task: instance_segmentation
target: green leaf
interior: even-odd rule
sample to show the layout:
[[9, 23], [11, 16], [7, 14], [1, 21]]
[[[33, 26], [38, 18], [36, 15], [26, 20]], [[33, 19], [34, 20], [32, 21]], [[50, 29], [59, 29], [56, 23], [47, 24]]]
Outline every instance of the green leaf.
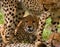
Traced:
[[50, 18], [46, 19], [46, 24], [51, 24], [52, 19], [49, 17]]
[[44, 29], [43, 32], [42, 36], [43, 40], [46, 40], [44, 41], [48, 40], [49, 37], [52, 32], [50, 31], [52, 30]]
[[4, 22], [4, 16], [2, 12], [0, 12], [0, 24], [3, 24]]
[[60, 24], [56, 27], [58, 28], [58, 32], [60, 32]]
[[42, 36], [43, 40], [47, 41], [51, 33], [52, 33], [50, 29], [49, 31], [49, 27], [53, 24], [51, 24], [52, 19], [49, 17], [50, 18], [46, 19], [46, 24], [44, 28]]

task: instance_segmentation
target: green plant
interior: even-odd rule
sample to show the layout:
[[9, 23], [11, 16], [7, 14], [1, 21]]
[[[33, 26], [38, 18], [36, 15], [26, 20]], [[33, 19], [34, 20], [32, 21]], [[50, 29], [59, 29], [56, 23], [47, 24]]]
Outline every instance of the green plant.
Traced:
[[4, 22], [4, 15], [1, 11], [0, 13], [0, 24], [3, 24]]

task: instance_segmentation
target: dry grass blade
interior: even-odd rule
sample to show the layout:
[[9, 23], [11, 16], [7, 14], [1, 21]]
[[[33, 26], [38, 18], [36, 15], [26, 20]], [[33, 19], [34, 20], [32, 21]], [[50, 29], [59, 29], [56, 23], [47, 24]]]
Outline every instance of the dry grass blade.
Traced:
[[16, 33], [22, 22], [23, 21], [20, 21], [15, 30], [15, 36], [16, 34]]

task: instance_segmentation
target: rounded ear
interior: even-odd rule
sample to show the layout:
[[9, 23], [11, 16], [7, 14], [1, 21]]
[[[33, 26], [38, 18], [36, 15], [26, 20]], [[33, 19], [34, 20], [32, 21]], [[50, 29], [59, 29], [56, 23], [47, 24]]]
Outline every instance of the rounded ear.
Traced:
[[29, 16], [30, 13], [27, 11], [25, 11], [25, 13], [23, 17]]

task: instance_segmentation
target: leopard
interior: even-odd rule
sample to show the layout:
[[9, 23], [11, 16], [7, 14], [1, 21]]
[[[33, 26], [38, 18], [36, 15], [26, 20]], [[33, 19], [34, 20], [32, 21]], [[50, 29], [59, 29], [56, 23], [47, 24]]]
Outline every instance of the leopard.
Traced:
[[[46, 9], [46, 8], [44, 8], [45, 6], [43, 5], [43, 0], [41, 1], [41, 0], [11, 0], [9, 1], [9, 0], [2, 0], [3, 3], [2, 4], [1, 6], [2, 6], [2, 10], [4, 12], [4, 21], [5, 23], [4, 23], [4, 29], [6, 30], [2, 32], [2, 37], [4, 42], [6, 43], [8, 42], [11, 41], [12, 38], [15, 36], [13, 34], [14, 34], [14, 31], [17, 26], [18, 23], [18, 24], [22, 16], [23, 17], [25, 11], [27, 10], [32, 13], [37, 15], [37, 12], [39, 15], [38, 17], [40, 17], [39, 26], [37, 31], [39, 32], [37, 33], [37, 40], [36, 41], [38, 42], [35, 44], [40, 43], [41, 40], [43, 38], [41, 37], [43, 32], [42, 32], [44, 28], [44, 25], [45, 25], [45, 21], [48, 17], [52, 15], [49, 15], [49, 13], [48, 13], [48, 16], [47, 13], [45, 12], [47, 10], [43, 11], [44, 9]], [[43, 14], [39, 13], [42, 12]], [[40, 14], [42, 14], [40, 15]], [[20, 2], [19, 1], [20, 1]], [[23, 13], [23, 14], [22, 14]], [[21, 14], [22, 14], [22, 15]]]
[[25, 40], [28, 41], [30, 42], [28, 43], [33, 43], [34, 40], [35, 42], [36, 37], [37, 39], [36, 35], [39, 24], [39, 18], [37, 16], [33, 16], [33, 13], [32, 15], [30, 14], [27, 16], [22, 18], [22, 21], [19, 26], [17, 32], [16, 30], [15, 35], [18, 41], [19, 40], [21, 42]]
[[[55, 1], [54, 0], [50, 2], [49, 0], [47, 0], [44, 2], [44, 0], [42, 2], [40, 2], [41, 0], [37, 0], [35, 3], [38, 4], [37, 6], [36, 5], [33, 5], [34, 1], [31, 0], [31, 2], [33, 2], [33, 3], [29, 3], [30, 2], [30, 0], [29, 0], [26, 2], [26, 1], [22, 1], [20, 0], [22, 2], [23, 6], [24, 6], [25, 10], [28, 9], [30, 11], [35, 14], [38, 13], [40, 14], [41, 11], [43, 11], [43, 8], [45, 11], [53, 12], [51, 13], [52, 15], [50, 15], [53, 20], [52, 22], [53, 25], [55, 23], [59, 24], [59, 21], [60, 21], [59, 16], [60, 16], [59, 14], [59, 11], [60, 11], [58, 4], [59, 4], [59, 1], [57, 5], [57, 2], [56, 2], [57, 0]], [[41, 34], [43, 33], [42, 31], [43, 31], [45, 22], [43, 20], [46, 20], [47, 17], [50, 17], [48, 16], [46, 17], [45, 13], [43, 12], [43, 14], [42, 15], [45, 15], [45, 17], [40, 15], [40, 21], [39, 21], [40, 23], [39, 23], [40, 25], [39, 25], [40, 27], [38, 29], [40, 32], [39, 31], [37, 36], [38, 39], [37, 39], [36, 44], [37, 47], [40, 47], [41, 46], [40, 41], [42, 41], [41, 36], [42, 36]], [[52, 31], [55, 32], [57, 31], [57, 28], [56, 27], [57, 25], [55, 26], [55, 25], [53, 26], [54, 28], [52, 28]], [[41, 25], [41, 21], [43, 22], [43, 25]], [[39, 9], [37, 9], [37, 7], [39, 7]], [[44, 17], [43, 19], [41, 18]], [[53, 6], [52, 8], [51, 6]], [[42, 30], [41, 28], [43, 28]], [[28, 3], [28, 6], [27, 3]], [[41, 7], [40, 4], [41, 4]], [[35, 6], [36, 6], [36, 9]], [[47, 3], [47, 2], [49, 2]], [[41, 26], [43, 26], [41, 27]], [[49, 45], [47, 44], [47, 45]], [[37, 1], [38, 1], [38, 2]], [[32, 5], [31, 4], [32, 4]], [[31, 6], [30, 5], [31, 5]], [[33, 5], [33, 6], [32, 5]], [[57, 6], [57, 7], [56, 7]], [[42, 9], [41, 9], [42, 8]], [[52, 13], [53, 13], [53, 14]], [[42, 19], [42, 20], [41, 19]], [[41, 33], [41, 34], [40, 33]], [[40, 35], [39, 34], [40, 34]], [[42, 43], [43, 44], [43, 43]], [[40, 45], [39, 44], [40, 44]], [[45, 45], [45, 44], [44, 44]], [[44, 47], [44, 46], [43, 47]]]
[[[35, 47], [39, 47], [42, 46], [43, 47], [43, 46], [46, 46], [46, 44], [42, 43], [44, 41], [42, 40], [42, 33], [43, 33], [43, 29], [45, 24], [45, 19], [47, 19], [49, 15], [50, 16], [50, 13], [44, 12], [44, 14], [41, 14], [41, 17], [40, 18], [33, 14], [31, 15], [31, 13], [28, 16], [24, 17], [24, 18], [23, 20], [22, 23], [20, 23], [20, 28], [18, 27], [18, 31], [16, 32], [17, 34], [15, 35], [20, 42], [22, 41], [25, 40], [25, 41], [30, 40], [28, 42], [31, 43], [35, 45]], [[33, 29], [31, 28], [31, 30], [29, 29], [30, 27], [27, 26], [32, 26], [33, 27]], [[35, 29], [37, 30], [35, 31]], [[35, 25], [34, 25], [35, 22]], [[33, 31], [31, 32], [31, 31]], [[28, 34], [26, 35], [26, 34]], [[24, 37], [24, 36], [26, 36]], [[34, 16], [33, 15], [34, 15]], [[37, 28], [37, 29], [36, 28]], [[20, 29], [20, 30], [19, 30]], [[23, 30], [22, 29], [23, 29]], [[24, 35], [25, 34], [25, 35]], [[27, 39], [28, 38], [28, 39]]]
[[[12, 39], [14, 35], [13, 34], [15, 33], [13, 33], [17, 25], [21, 19], [22, 16], [23, 18], [24, 13], [24, 9], [23, 11], [22, 7], [18, 7], [19, 5], [17, 4], [19, 4], [16, 0], [12, 1], [12, 0], [11, 1], [7, 0], [2, 0], [1, 6], [2, 8], [1, 12], [2, 11], [4, 15], [4, 31], [1, 32], [1, 35], [4, 43], [10, 42], [8, 41]], [[18, 13], [15, 12], [17, 12], [18, 10]], [[17, 5], [18, 5], [18, 6], [17, 7]], [[16, 8], [17, 8], [17, 9], [16, 10]], [[19, 9], [20, 9], [21, 10], [19, 10]], [[19, 15], [20, 15], [20, 16], [19, 17]], [[16, 17], [17, 17], [17, 18], [16, 19]], [[13, 25], [13, 23], [14, 23], [14, 24]]]
[[[18, 1], [16, 1], [15, 0], [13, 1], [11, 0], [10, 2], [9, 0], [4, 0], [2, 4], [2, 8], [3, 10], [2, 11], [4, 11], [4, 17], [5, 17], [5, 24], [4, 24], [4, 29], [6, 30], [2, 32], [2, 38], [3, 38], [4, 43], [10, 42], [11, 40], [14, 36], [13, 34], [14, 34], [14, 30], [19, 22], [20, 21], [20, 17], [22, 17], [22, 16], [20, 16], [22, 12], [24, 14], [24, 11], [22, 10], [22, 8], [19, 8], [18, 6], [21, 6], [19, 5], [20, 2], [18, 3]], [[42, 30], [43, 30], [45, 24], [45, 19], [48, 17], [47, 14], [45, 13], [40, 16], [40, 21], [39, 24], [40, 24], [39, 28], [38, 29], [37, 37], [38, 39], [36, 41], [37, 42], [36, 45], [37, 45], [37, 43], [40, 43], [41, 40]], [[20, 11], [23, 11], [23, 12]], [[9, 17], [11, 17], [9, 18]], [[16, 17], [18, 17], [16, 18]], [[13, 2], [13, 3], [12, 3]], [[18, 5], [18, 6], [17, 5]], [[13, 9], [12, 8], [13, 8]], [[13, 12], [12, 12], [13, 11]], [[18, 12], [18, 13], [17, 13]], [[19, 17], [20, 16], [20, 17]], [[38, 16], [39, 17], [39, 16]], [[8, 20], [9, 19], [9, 20]], [[41, 33], [41, 34], [40, 33]], [[38, 42], [37, 41], [38, 41]]]
[[[17, 6], [20, 6], [19, 4], [22, 4], [15, 0], [13, 1], [11, 0], [10, 2], [9, 0], [1, 0], [2, 1], [2, 4], [1, 7], [2, 7], [2, 11], [3, 11], [4, 15], [5, 18], [4, 18], [4, 22], [5, 24], [4, 24], [4, 29], [6, 30], [4, 32], [2, 32], [2, 36], [5, 36], [7, 39], [4, 38], [4, 37], [1, 37], [4, 38], [4, 42], [5, 42], [5, 40], [11, 40], [9, 39], [9, 36], [10, 38], [13, 38], [13, 32], [12, 32], [15, 28], [18, 23], [21, 16], [19, 17], [18, 15], [21, 15], [21, 13], [19, 13], [23, 9]], [[24, 14], [24, 12], [22, 12]], [[17, 19], [16, 17], [18, 17]], [[14, 22], [15, 24], [13, 24]], [[11, 34], [12, 36], [10, 36]], [[15, 22], [15, 21], [17, 21]], [[9, 32], [11, 32], [9, 33]], [[4, 34], [6, 34], [4, 35]], [[22, 6], [22, 5], [21, 5]], [[18, 13], [17, 12], [18, 12]], [[10, 18], [9, 17], [10, 17]], [[6, 33], [5, 32], [6, 32]]]

